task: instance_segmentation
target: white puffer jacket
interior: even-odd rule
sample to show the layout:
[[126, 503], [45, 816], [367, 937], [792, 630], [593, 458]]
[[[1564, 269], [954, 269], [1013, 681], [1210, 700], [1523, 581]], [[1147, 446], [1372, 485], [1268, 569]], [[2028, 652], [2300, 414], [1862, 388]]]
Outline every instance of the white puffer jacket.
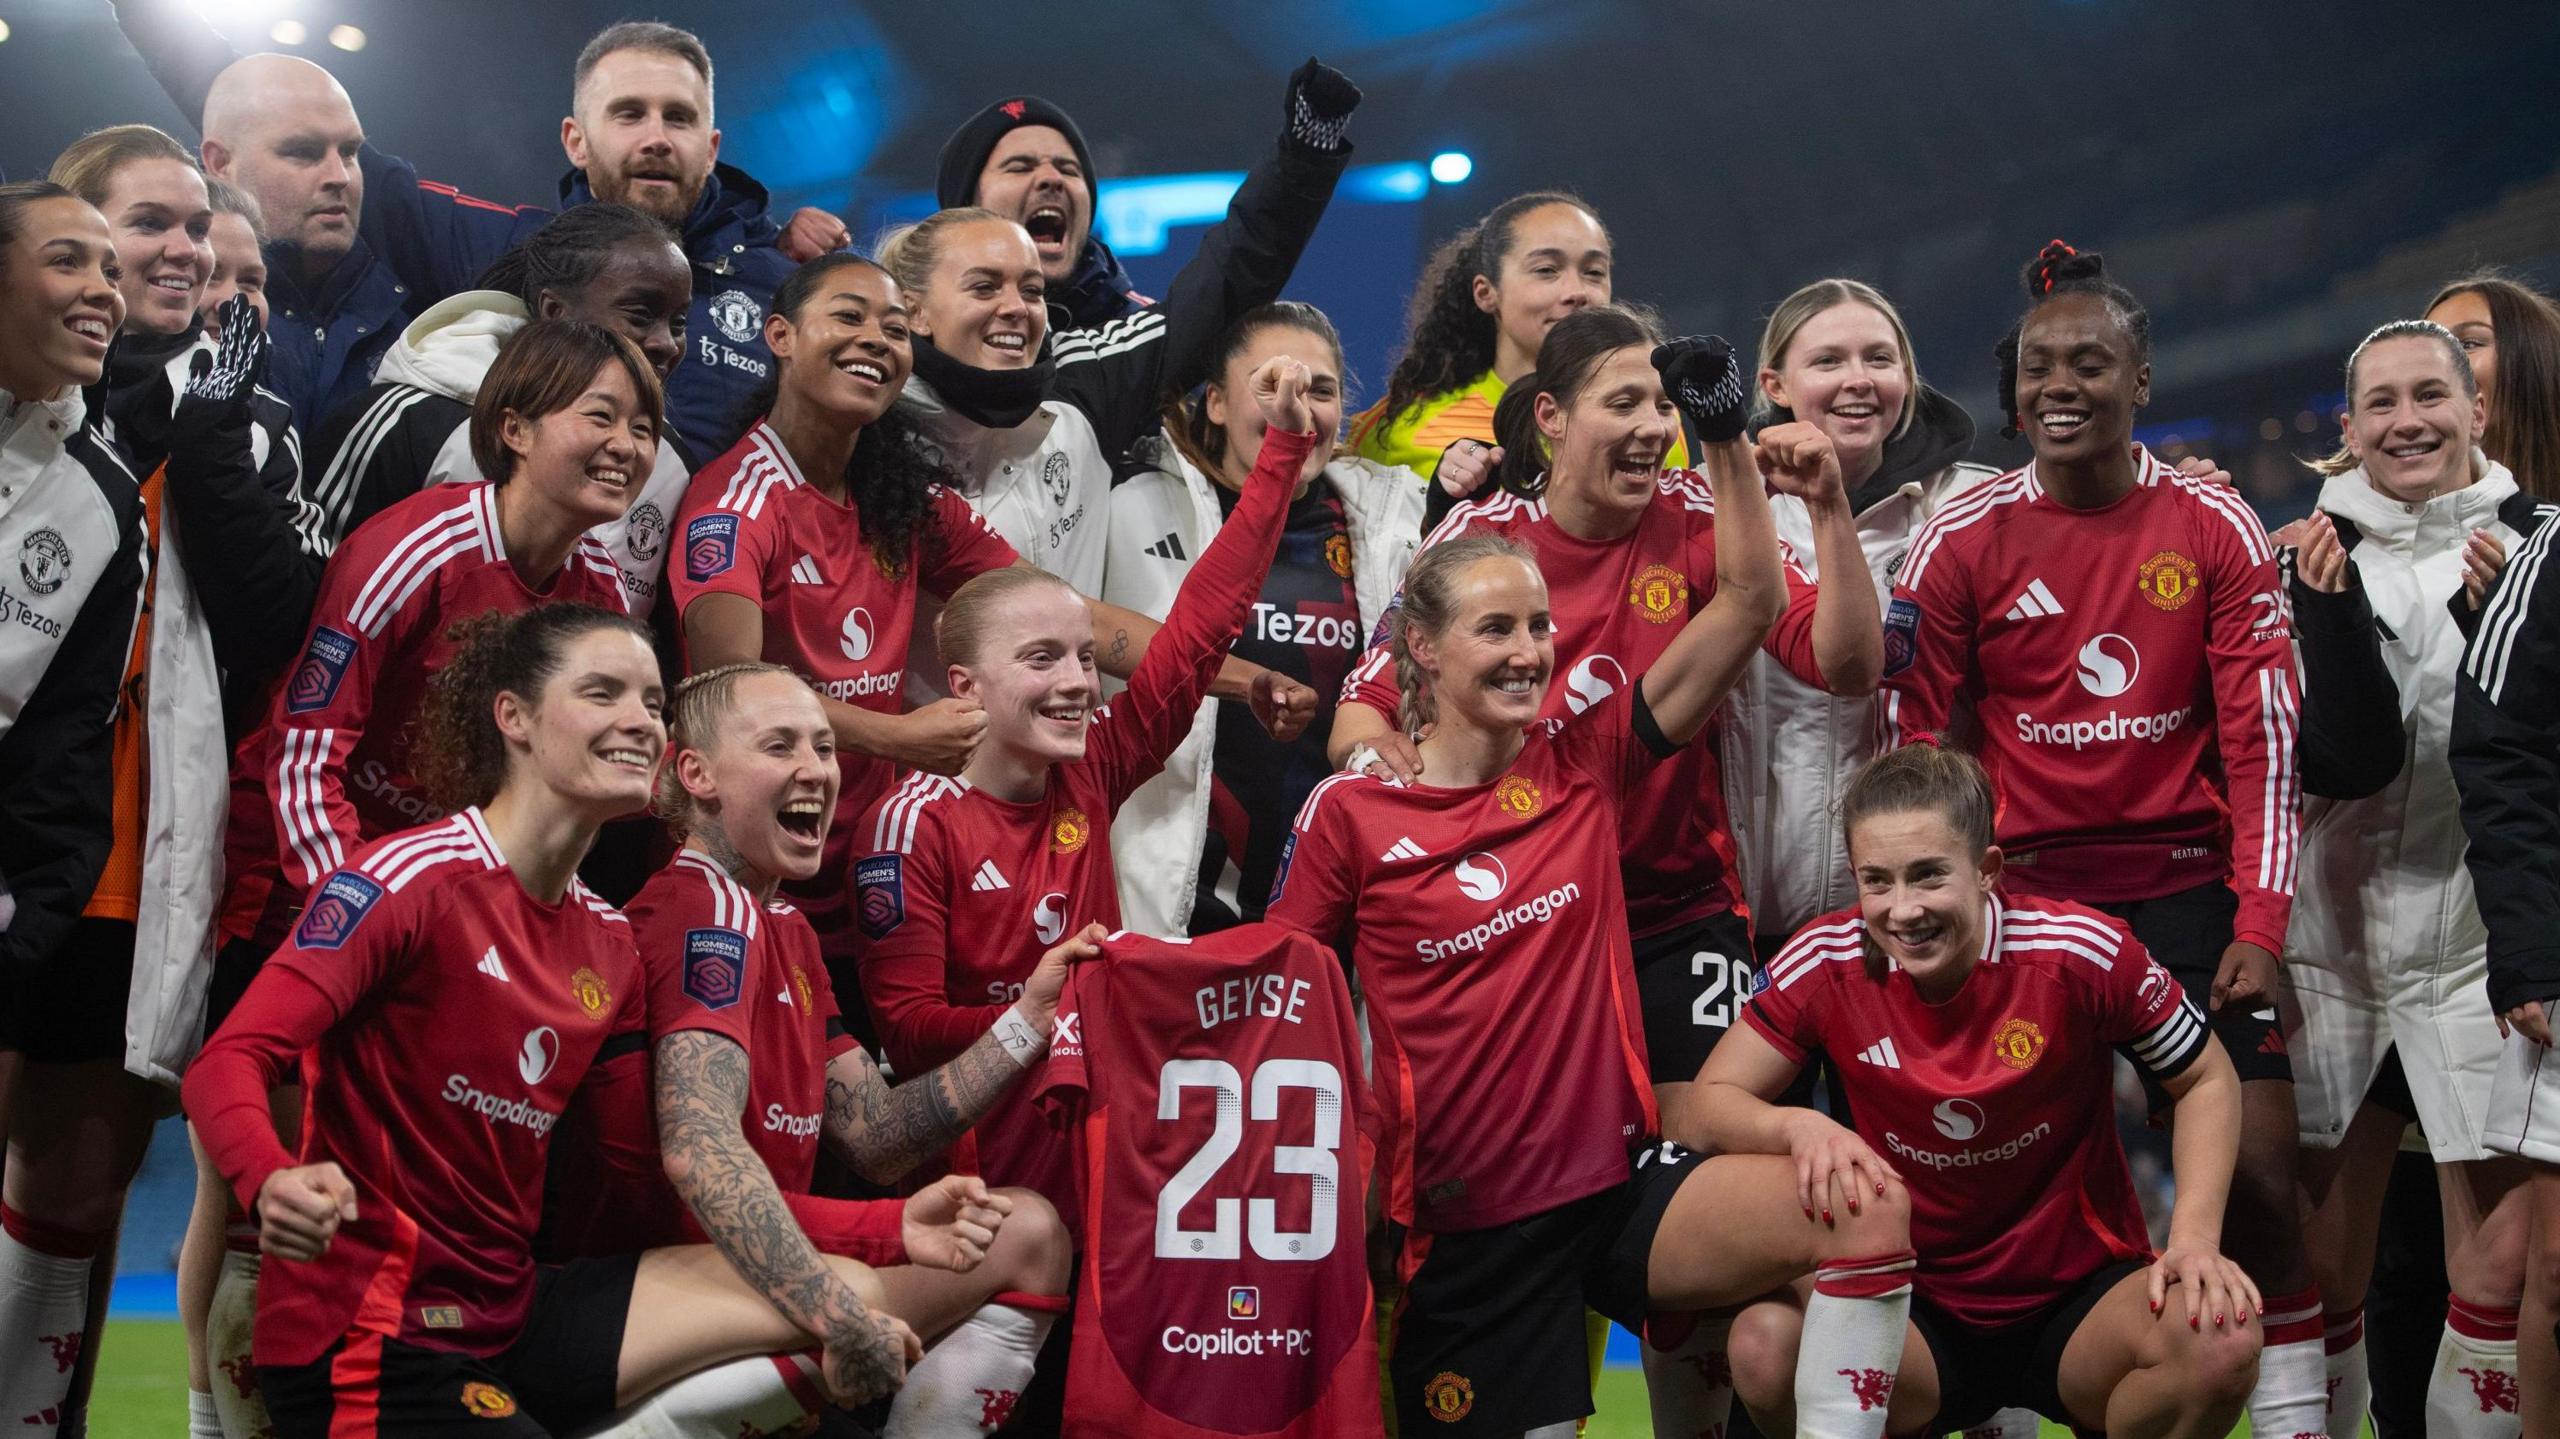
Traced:
[[[1124, 927], [1166, 939], [1186, 936], [1207, 829], [1218, 699], [1203, 700], [1190, 732], [1159, 775], [1138, 789], [1121, 808], [1111, 833]], [[1123, 484], [1111, 497], [1114, 508], [1101, 598], [1161, 620], [1190, 569], [1224, 519], [1212, 482], [1165, 438], [1141, 442], [1135, 453], [1151, 467]], [[1320, 476], [1342, 501], [1353, 558], [1353, 579], [1363, 636], [1373, 632], [1395, 596], [1419, 541], [1427, 483], [1411, 471], [1337, 453]]]
[[2382, 653], [2399, 689], [2408, 756], [2397, 778], [2377, 794], [2350, 802], [2311, 798], [2305, 804], [2299, 887], [2286, 942], [2289, 955], [2324, 972], [2323, 986], [2345, 986], [2380, 1004], [2390, 971], [2442, 972], [2485, 964], [2486, 936], [2464, 860], [2467, 844], [2447, 755], [2457, 678], [2466, 642], [2451, 605], [2460, 602], [2467, 536], [2486, 528], [2513, 556], [2523, 541], [2531, 507], [2508, 470], [2474, 451], [2475, 484], [2418, 505], [2395, 500], [2377, 491], [2360, 468], [2331, 478], [2322, 487], [2317, 507], [2352, 524], [2360, 536], [2348, 552], [2383, 634]]
[[1112, 499], [1111, 472], [1090, 421], [1081, 409], [1062, 400], [1045, 400], [1024, 423], [1006, 429], [982, 425], [947, 407], [927, 382], [911, 376], [898, 401], [918, 422], [924, 439], [952, 475], [955, 489], [1028, 561], [1088, 595], [1098, 594], [1104, 578], [1106, 536]]
[[[1746, 896], [1757, 937], [1783, 939], [1807, 921], [1855, 902], [1836, 806], [1850, 776], [1874, 753], [1876, 697], [1835, 697], [1803, 683], [1765, 652], [1756, 655], [1728, 700], [1722, 750], [1724, 788]], [[1855, 526], [1882, 606], [1913, 536], [1947, 501], [1997, 474], [1988, 467], [1958, 462], [1922, 480], [1908, 481], [1855, 516]], [[1810, 516], [1800, 499], [1773, 494], [1771, 502], [1778, 531], [1800, 564], [1819, 582]]]

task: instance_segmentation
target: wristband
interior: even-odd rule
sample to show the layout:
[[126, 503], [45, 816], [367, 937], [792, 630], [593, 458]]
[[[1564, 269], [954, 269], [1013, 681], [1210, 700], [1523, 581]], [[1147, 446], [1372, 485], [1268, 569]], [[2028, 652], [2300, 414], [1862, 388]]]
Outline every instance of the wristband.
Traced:
[[1027, 1068], [1038, 1060], [1047, 1050], [1047, 1036], [1027, 1018], [1020, 1003], [1016, 1003], [997, 1020], [990, 1032], [1005, 1052], [1019, 1067]]

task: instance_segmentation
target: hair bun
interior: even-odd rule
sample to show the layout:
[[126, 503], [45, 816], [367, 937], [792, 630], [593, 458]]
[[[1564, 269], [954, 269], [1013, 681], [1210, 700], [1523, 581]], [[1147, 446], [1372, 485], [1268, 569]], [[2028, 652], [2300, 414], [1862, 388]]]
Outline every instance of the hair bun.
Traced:
[[2030, 300], [2040, 300], [2071, 281], [2087, 281], [2101, 279], [2105, 273], [2102, 255], [2096, 252], [2082, 252], [2058, 238], [2048, 242], [2022, 272], [2024, 283]]

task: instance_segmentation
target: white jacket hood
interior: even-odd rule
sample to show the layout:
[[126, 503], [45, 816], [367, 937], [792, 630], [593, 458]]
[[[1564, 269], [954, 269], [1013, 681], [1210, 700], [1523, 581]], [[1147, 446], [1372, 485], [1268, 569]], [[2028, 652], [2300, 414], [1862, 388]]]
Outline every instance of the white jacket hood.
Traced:
[[475, 290], [460, 292], [434, 304], [410, 323], [380, 361], [375, 381], [406, 383], [468, 404], [476, 401], [477, 389], [504, 342], [531, 321], [531, 314], [521, 300], [503, 291]]

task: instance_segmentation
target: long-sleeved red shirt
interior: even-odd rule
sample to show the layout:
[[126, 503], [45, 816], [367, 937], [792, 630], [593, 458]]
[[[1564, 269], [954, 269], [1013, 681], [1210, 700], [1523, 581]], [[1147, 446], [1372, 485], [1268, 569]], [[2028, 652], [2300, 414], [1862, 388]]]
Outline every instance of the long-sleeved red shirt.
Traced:
[[2063, 506], [2045, 491], [2032, 464], [1951, 501], [1919, 533], [1899, 574], [1886, 618], [1885, 739], [1890, 745], [1944, 732], [1961, 709], [1976, 720], [1972, 742], [1995, 787], [1997, 836], [2019, 885], [2090, 904], [2154, 898], [2222, 878], [2240, 899], [2234, 935], [2280, 955], [2295, 883], [2299, 801], [2296, 745], [2299, 705], [2290, 647], [2290, 612], [2272, 547], [2253, 511], [2230, 488], [2180, 475], [2137, 447], [2135, 488], [2113, 504], [2091, 511]]

